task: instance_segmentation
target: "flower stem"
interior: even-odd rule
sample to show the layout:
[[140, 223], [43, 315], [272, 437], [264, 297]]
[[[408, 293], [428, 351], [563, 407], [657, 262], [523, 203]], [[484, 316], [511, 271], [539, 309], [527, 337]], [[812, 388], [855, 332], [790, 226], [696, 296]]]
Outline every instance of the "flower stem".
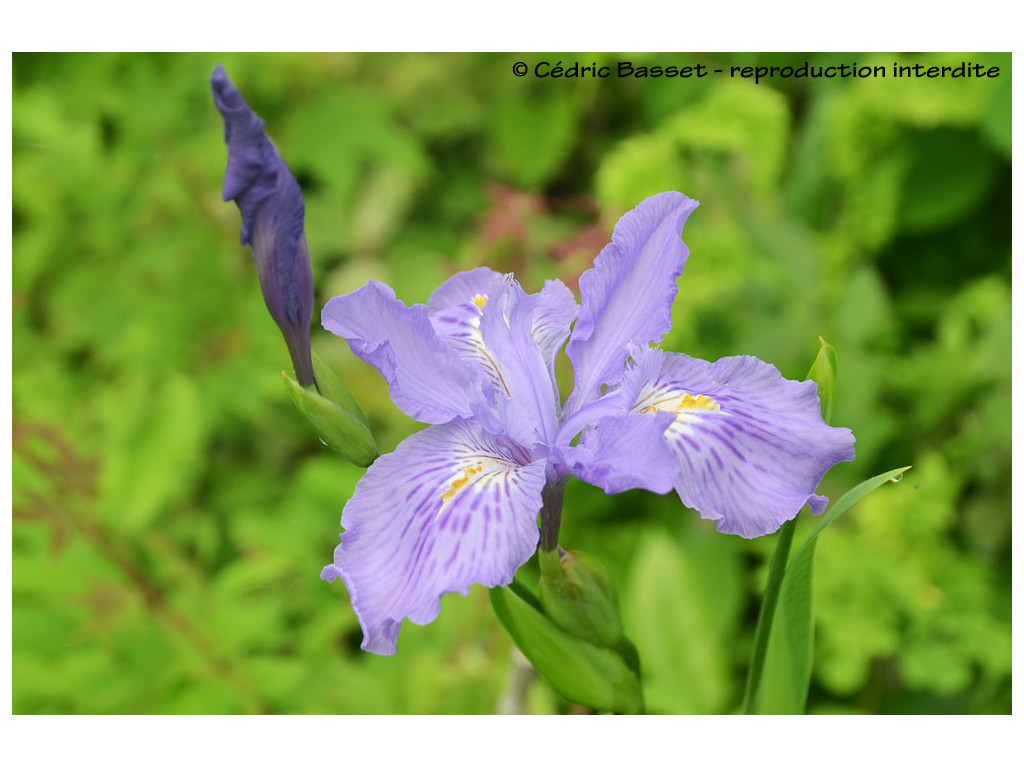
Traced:
[[770, 562], [768, 578], [755, 631], [754, 642], [743, 702], [743, 713], [748, 714], [755, 714], [768, 643], [781, 586], [794, 536], [797, 521], [795, 517], [783, 524], [780, 528], [775, 551]]
[[564, 490], [567, 478], [549, 479], [542, 491], [541, 525], [540, 550], [545, 551], [556, 550], [560, 525]]

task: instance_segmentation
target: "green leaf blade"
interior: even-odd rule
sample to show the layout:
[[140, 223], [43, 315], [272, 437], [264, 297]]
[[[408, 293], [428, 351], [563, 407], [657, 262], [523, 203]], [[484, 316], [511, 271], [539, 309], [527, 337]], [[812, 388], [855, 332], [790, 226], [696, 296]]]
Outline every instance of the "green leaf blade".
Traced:
[[816, 382], [820, 401], [823, 419], [827, 424], [831, 424], [833, 407], [836, 398], [837, 384], [837, 356], [834, 348], [826, 342], [823, 338], [819, 337], [820, 347], [818, 354], [808, 374], [808, 378]]
[[777, 608], [769, 639], [761, 685], [755, 704], [755, 711], [760, 714], [802, 714], [805, 710], [813, 663], [814, 624], [813, 619], [813, 579], [817, 540], [821, 532], [863, 497], [888, 482], [897, 481], [909, 467], [902, 467], [876, 476], [856, 486], [834, 503], [791, 560], [782, 581]]

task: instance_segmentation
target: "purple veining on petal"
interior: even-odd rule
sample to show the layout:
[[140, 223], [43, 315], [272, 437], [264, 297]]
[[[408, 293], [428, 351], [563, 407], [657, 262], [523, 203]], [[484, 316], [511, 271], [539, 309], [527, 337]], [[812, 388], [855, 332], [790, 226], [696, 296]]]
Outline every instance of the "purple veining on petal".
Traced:
[[493, 294], [482, 309], [480, 320], [480, 332], [483, 344], [493, 357], [501, 374], [504, 390], [497, 393], [493, 404], [501, 425], [501, 431], [522, 446], [551, 443], [557, 429], [560, 402], [556, 384], [550, 373], [541, 349], [533, 335], [534, 319], [541, 296], [526, 294], [516, 282], [508, 281], [493, 286]]
[[[539, 537], [535, 519], [540, 506], [545, 474], [543, 461], [522, 466], [475, 423], [459, 419], [426, 429], [405, 439], [394, 452], [380, 457], [367, 471], [344, 510], [341, 523], [345, 529], [333, 563], [321, 573], [328, 581], [339, 576], [345, 581], [364, 632], [363, 649], [382, 654], [392, 654], [402, 618], [421, 624], [434, 620], [440, 609], [439, 597], [448, 592], [467, 593], [473, 582], [491, 586], [509, 584], [516, 569], [532, 555]], [[409, 500], [405, 486], [414, 485], [417, 491]], [[481, 505], [491, 513], [481, 515]]]
[[489, 396], [475, 403], [473, 414], [490, 431], [507, 435], [523, 446], [551, 443], [557, 430], [561, 402], [554, 376], [554, 358], [567, 337], [578, 308], [569, 290], [560, 281], [548, 281], [538, 294], [528, 294], [508, 275], [500, 275], [484, 267], [452, 276], [432, 294], [428, 307], [430, 320], [436, 332], [457, 354], [482, 372]]
[[[630, 415], [651, 440], [670, 447], [679, 468], [673, 484], [683, 502], [718, 523], [718, 530], [750, 538], [771, 532], [796, 515], [805, 502], [815, 511], [822, 511], [827, 500], [813, 493], [825, 472], [837, 463], [854, 459], [853, 436], [849, 430], [824, 424], [814, 383], [785, 380], [774, 367], [750, 356], [724, 358], [713, 363], [678, 354], [649, 349], [640, 351], [622, 379], [622, 391], [634, 400]], [[674, 416], [667, 428], [651, 417]], [[650, 406], [651, 401], [663, 404], [662, 411]], [[599, 422], [594, 433], [600, 434], [603, 424]]]

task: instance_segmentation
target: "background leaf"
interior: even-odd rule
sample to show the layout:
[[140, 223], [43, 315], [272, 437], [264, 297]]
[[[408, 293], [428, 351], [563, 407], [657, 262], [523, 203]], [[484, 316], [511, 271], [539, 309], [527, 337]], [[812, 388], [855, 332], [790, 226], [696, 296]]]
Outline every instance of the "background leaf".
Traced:
[[732, 684], [728, 672], [730, 631], [738, 606], [739, 590], [732, 554], [726, 541], [706, 535], [689, 536], [681, 545], [663, 531], [646, 530], [637, 545], [633, 568], [624, 587], [623, 608], [626, 633], [636, 644], [641, 660], [647, 706], [651, 712], [682, 714], [720, 711], [732, 695]]

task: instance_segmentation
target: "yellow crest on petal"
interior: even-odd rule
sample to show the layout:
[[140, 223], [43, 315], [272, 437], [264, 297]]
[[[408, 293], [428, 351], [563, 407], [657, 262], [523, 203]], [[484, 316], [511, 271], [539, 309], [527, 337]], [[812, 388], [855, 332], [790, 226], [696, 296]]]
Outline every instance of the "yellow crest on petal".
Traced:
[[640, 413], [651, 414], [661, 411], [669, 411], [680, 415], [685, 411], [694, 409], [712, 411], [720, 411], [720, 405], [710, 397], [702, 394], [694, 395], [683, 392], [681, 396], [677, 393], [663, 393], [659, 396], [655, 397], [651, 403], [642, 407], [643, 401], [637, 404]]
[[446, 503], [462, 490], [465, 486], [471, 482], [473, 476], [481, 472], [483, 468], [483, 464], [476, 464], [475, 466], [471, 466], [462, 471], [460, 475], [451, 483], [447, 491], [442, 494], [442, 501]]

